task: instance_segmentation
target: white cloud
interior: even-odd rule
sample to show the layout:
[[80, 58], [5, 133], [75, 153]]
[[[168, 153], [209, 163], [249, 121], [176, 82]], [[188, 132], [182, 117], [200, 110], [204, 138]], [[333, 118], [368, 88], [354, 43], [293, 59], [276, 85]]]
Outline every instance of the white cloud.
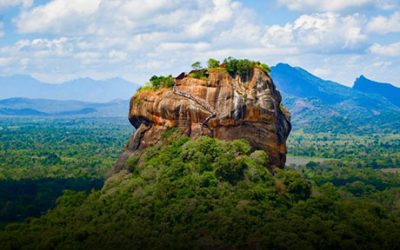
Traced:
[[[251, 49], [267, 49], [270, 54], [283, 52], [283, 47], [287, 53], [296, 53], [299, 49], [314, 50], [319, 50], [325, 53], [356, 48], [360, 42], [367, 40], [362, 31], [364, 18], [356, 14], [347, 16], [331, 13], [303, 15], [293, 22], [283, 26], [275, 25], [266, 28], [254, 21], [254, 13], [246, 9], [241, 3], [231, 0], [196, 1], [174, 0], [116, 0], [112, 1], [102, 0], [88, 0], [84, 2], [77, 0], [55, 0], [48, 3], [23, 12], [15, 21], [20, 32], [42, 32], [84, 37], [78, 45], [93, 49], [107, 49], [124, 51], [128, 53], [146, 51], [151, 55], [160, 55], [161, 51], [185, 49], [185, 43], [189, 48], [196, 44], [208, 44], [208, 50]], [[82, 3], [80, 7], [76, 2]]]
[[[96, 12], [101, 0], [87, 0], [83, 1], [79, 0], [54, 0], [46, 4], [29, 10], [23, 11], [21, 15], [17, 18], [16, 23], [18, 30], [23, 33], [42, 32], [46, 32], [50, 31], [57, 32], [61, 32], [65, 29], [72, 28], [75, 30], [80, 30], [82, 24], [90, 21], [89, 17]], [[89, 18], [84, 22], [83, 22], [85, 18]]]
[[32, 5], [33, 1], [34, 0], [0, 0], [0, 10], [6, 9], [12, 7], [17, 6], [22, 4], [24, 8], [25, 7], [30, 7]]
[[239, 2], [231, 0], [216, 0], [210, 1], [198, 0], [194, 1], [178, 0], [85, 0], [55, 0], [22, 12], [14, 21], [20, 33], [49, 33], [67, 35], [93, 35], [107, 37], [125, 36], [139, 34], [146, 36], [149, 33], [161, 33], [167, 30], [172, 40], [186, 39], [199, 39], [205, 37], [210, 37], [217, 32], [229, 29], [235, 18], [240, 18], [240, 12], [244, 12]]
[[[190, 65], [193, 60], [201, 59], [219, 54], [225, 58], [228, 51], [234, 56], [253, 47], [261, 48], [260, 41], [262, 37], [263, 27], [253, 22], [254, 13], [235, 0], [215, 0], [211, 1], [201, 0], [192, 1], [180, 0], [89, 0], [85, 1], [73, 0], [54, 0], [29, 9], [24, 9], [14, 21], [20, 33], [43, 33], [44, 38], [50, 34], [56, 39], [22, 40], [0, 51], [0, 56], [10, 56], [27, 60], [18, 62], [12, 70], [29, 70], [37, 75], [58, 74], [62, 77], [67, 77], [71, 74], [82, 74], [90, 72], [92, 77], [98, 77], [105, 74], [119, 75], [132, 78], [136, 81], [145, 81], [150, 74], [159, 73], [171, 73], [186, 69], [183, 65]], [[46, 73], [40, 66], [47, 65]]]
[[206, 11], [204, 15], [196, 21], [189, 25], [186, 30], [189, 35], [199, 36], [204, 35], [210, 32], [210, 30], [215, 29], [218, 24], [226, 22], [231, 20], [233, 16], [235, 8], [240, 8], [240, 4], [237, 2], [232, 2], [228, 0], [214, 0], [214, 6], [212, 6], [212, 9]]
[[330, 13], [325, 13], [323, 14], [303, 15], [296, 19], [293, 23], [289, 23], [283, 26], [278, 25], [274, 25], [267, 28], [266, 33], [263, 40], [264, 44], [277, 47], [294, 47], [301, 48], [305, 51], [318, 51], [324, 53], [333, 52], [343, 50], [355, 49], [359, 44], [367, 39], [366, 35], [362, 31], [364, 19], [357, 14], [346, 16], [342, 16], [338, 14]]
[[400, 12], [395, 12], [390, 17], [386, 17], [382, 16], [374, 17], [368, 24], [366, 30], [371, 33], [384, 34], [395, 32], [400, 32]]
[[[78, 77], [106, 78], [120, 76], [138, 83], [147, 81], [148, 77], [155, 74], [176, 74], [189, 69], [189, 65], [196, 60], [206, 61], [210, 57], [222, 59], [228, 56], [243, 57], [264, 61], [268, 63], [287, 62], [303, 66], [325, 77], [344, 82], [356, 76], [351, 72], [364, 73], [356, 68], [367, 63], [372, 64], [377, 53], [367, 53], [371, 43], [365, 32], [367, 21], [365, 16], [360, 14], [350, 14], [326, 13], [303, 15], [288, 24], [264, 26], [255, 13], [237, 0], [112, 0], [51, 0], [30, 8], [22, 9], [20, 15], [14, 18], [14, 23], [23, 38], [25, 33], [33, 33], [36, 38], [40, 32], [42, 39], [23, 39], [0, 49], [0, 74], [28, 73], [49, 81], [60, 81]], [[381, 64], [381, 72], [387, 72], [388, 64]], [[343, 74], [337, 74], [338, 70], [342, 72], [344, 67], [348, 67]], [[359, 57], [353, 55], [358, 53], [365, 53]]]
[[322, 78], [326, 78], [330, 76], [332, 74], [332, 70], [328, 68], [324, 68], [316, 67], [318, 68], [310, 69], [310, 71], [311, 73], [318, 76]]
[[[43, 5], [37, 6], [29, 10], [24, 11], [15, 21], [18, 31], [24, 33], [33, 33], [38, 32], [70, 34], [90, 34], [105, 35], [127, 33], [132, 32], [136, 33], [143, 32], [150, 29], [157, 30], [157, 28], [178, 26], [179, 27], [200, 18], [199, 13], [193, 13], [200, 9], [204, 11], [204, 5], [211, 5], [200, 1], [199, 5], [195, 6], [187, 1], [181, 0], [115, 0], [111, 1], [107, 0], [55, 0]], [[215, 0], [217, 5], [221, 0]]]
[[7, 53], [17, 52], [29, 55], [30, 53], [34, 57], [40, 58], [53, 57], [60, 57], [72, 52], [73, 46], [70, 40], [64, 37], [51, 40], [47, 39], [19, 40], [14, 46], [4, 48], [0, 50], [0, 52]]
[[126, 61], [128, 58], [128, 54], [126, 52], [118, 50], [111, 50], [108, 54], [108, 56], [112, 62], [119, 62]]
[[290, 10], [304, 12], [304, 11], [319, 12], [338, 12], [349, 9], [364, 7], [369, 6], [373, 6], [382, 9], [393, 9], [396, 5], [396, 0], [279, 0], [279, 3], [286, 6]]
[[10, 64], [8, 63], [12, 62], [12, 58], [4, 57], [0, 57], [0, 66], [4, 66]]
[[400, 42], [396, 42], [396, 43], [389, 44], [387, 45], [383, 45], [376, 43], [372, 45], [369, 49], [370, 53], [382, 56], [392, 57], [396, 57], [400, 56]]

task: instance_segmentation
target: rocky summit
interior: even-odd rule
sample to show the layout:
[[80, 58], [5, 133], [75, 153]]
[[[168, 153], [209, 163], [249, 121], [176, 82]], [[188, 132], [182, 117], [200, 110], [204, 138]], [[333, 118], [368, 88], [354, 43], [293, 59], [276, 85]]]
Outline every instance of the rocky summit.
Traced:
[[141, 89], [131, 98], [129, 116], [129, 120], [136, 129], [127, 144], [125, 150], [114, 167], [113, 172], [118, 172], [125, 168], [125, 161], [133, 155], [139, 154], [146, 148], [157, 144], [160, 140], [163, 133], [171, 128], [175, 128], [193, 139], [203, 135], [224, 140], [245, 139], [249, 141], [254, 150], [265, 150], [269, 157], [269, 166], [283, 168], [286, 160], [286, 140], [291, 130], [290, 115], [281, 103], [281, 96], [269, 75], [259, 67], [254, 67], [248, 76], [232, 75], [222, 68], [208, 70], [207, 77], [198, 79], [188, 74], [183, 73], [174, 79], [174, 86], [169, 88], [149, 89]]

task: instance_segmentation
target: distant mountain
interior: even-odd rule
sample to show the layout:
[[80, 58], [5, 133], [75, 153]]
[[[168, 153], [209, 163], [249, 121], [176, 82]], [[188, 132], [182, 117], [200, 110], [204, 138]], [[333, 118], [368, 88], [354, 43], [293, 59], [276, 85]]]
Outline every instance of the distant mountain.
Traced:
[[93, 116], [100, 117], [126, 117], [129, 109], [129, 100], [120, 100], [104, 103], [93, 103], [78, 101], [72, 101], [41, 99], [15, 98], [0, 100], [0, 115], [7, 116], [82, 116], [89, 117]]
[[394, 86], [388, 83], [384, 83], [373, 81], [369, 79], [368, 79], [364, 76], [362, 75], [358, 78], [357, 78], [354, 84], [353, 89], [366, 93], [378, 95], [380, 95], [384, 97], [397, 106], [400, 107], [400, 88]]
[[365, 93], [359, 91], [345, 86], [335, 82], [324, 80], [315, 76], [303, 69], [298, 67], [293, 67], [287, 64], [279, 64], [271, 68], [271, 76], [283, 96], [283, 102], [292, 114], [293, 129], [302, 129], [310, 131], [332, 132], [371, 131], [379, 132], [398, 131], [400, 127], [400, 108], [395, 105], [382, 96]]
[[90, 78], [83, 78], [58, 84], [53, 84], [45, 83], [25, 75], [14, 75], [16, 76], [4, 77], [0, 77], [0, 99], [11, 98], [15, 97], [34, 98], [58, 100], [77, 100], [89, 102], [106, 102], [118, 99], [129, 99], [139, 86], [119, 78], [114, 78], [106, 80], [94, 80]]
[[44, 116], [49, 114], [42, 112], [41, 112], [37, 110], [33, 109], [26, 108], [22, 109], [14, 109], [4, 108], [0, 108], [0, 115], [15, 116]]
[[[391, 85], [371, 81], [362, 76], [357, 79], [353, 88], [347, 87], [335, 82], [321, 79], [299, 67], [293, 67], [287, 64], [279, 64], [271, 68], [271, 76], [283, 96], [283, 102], [292, 114], [293, 129], [303, 129], [310, 132], [381, 132], [400, 132], [400, 122], [399, 89]], [[0, 98], [14, 96], [31, 97], [29, 98], [11, 98], [0, 101], [0, 115], [33, 116], [126, 116], [129, 109], [129, 100], [136, 90], [137, 86], [118, 78], [102, 81], [97, 81], [89, 78], [81, 79], [60, 84], [46, 84], [28, 76], [18, 75], [10, 77], [0, 77]]]

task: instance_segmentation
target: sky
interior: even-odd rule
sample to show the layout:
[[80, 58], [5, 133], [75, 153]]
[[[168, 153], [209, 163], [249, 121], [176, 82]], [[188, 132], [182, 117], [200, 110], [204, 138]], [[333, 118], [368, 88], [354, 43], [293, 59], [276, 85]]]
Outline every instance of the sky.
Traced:
[[400, 86], [400, 0], [175, 0], [0, 0], [0, 75], [28, 74], [40, 80], [55, 83], [83, 77], [98, 79], [120, 77], [136, 83], [146, 82], [152, 75], [165, 74], [177, 75], [181, 72], [190, 70], [190, 66], [195, 60], [205, 63], [208, 58], [223, 59], [227, 57], [247, 58], [264, 62], [272, 66], [282, 62], [301, 67], [322, 78], [332, 80], [351, 87], [355, 79], [362, 74], [371, 79]]

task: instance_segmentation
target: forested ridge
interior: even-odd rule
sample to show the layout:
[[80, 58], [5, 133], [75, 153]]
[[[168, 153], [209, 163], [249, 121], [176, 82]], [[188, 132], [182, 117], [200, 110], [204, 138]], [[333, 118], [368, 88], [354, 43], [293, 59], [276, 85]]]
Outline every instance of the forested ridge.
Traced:
[[266, 154], [262, 151], [251, 152], [248, 142], [241, 140], [225, 142], [205, 137], [193, 140], [172, 132], [165, 135], [162, 143], [145, 151], [144, 155], [132, 157], [127, 162], [130, 172], [122, 172], [111, 177], [100, 191], [83, 192], [67, 191], [58, 199], [56, 208], [40, 218], [30, 219], [24, 223], [8, 225], [0, 234], [0, 239], [5, 249], [29, 249], [34, 248], [53, 249], [234, 249], [400, 249], [400, 205], [398, 201], [400, 194], [400, 176], [395, 173], [390, 174], [372, 168], [344, 166], [329, 167], [328, 163], [313, 163], [302, 166], [292, 166], [285, 170], [274, 169], [274, 176], [268, 168]]

